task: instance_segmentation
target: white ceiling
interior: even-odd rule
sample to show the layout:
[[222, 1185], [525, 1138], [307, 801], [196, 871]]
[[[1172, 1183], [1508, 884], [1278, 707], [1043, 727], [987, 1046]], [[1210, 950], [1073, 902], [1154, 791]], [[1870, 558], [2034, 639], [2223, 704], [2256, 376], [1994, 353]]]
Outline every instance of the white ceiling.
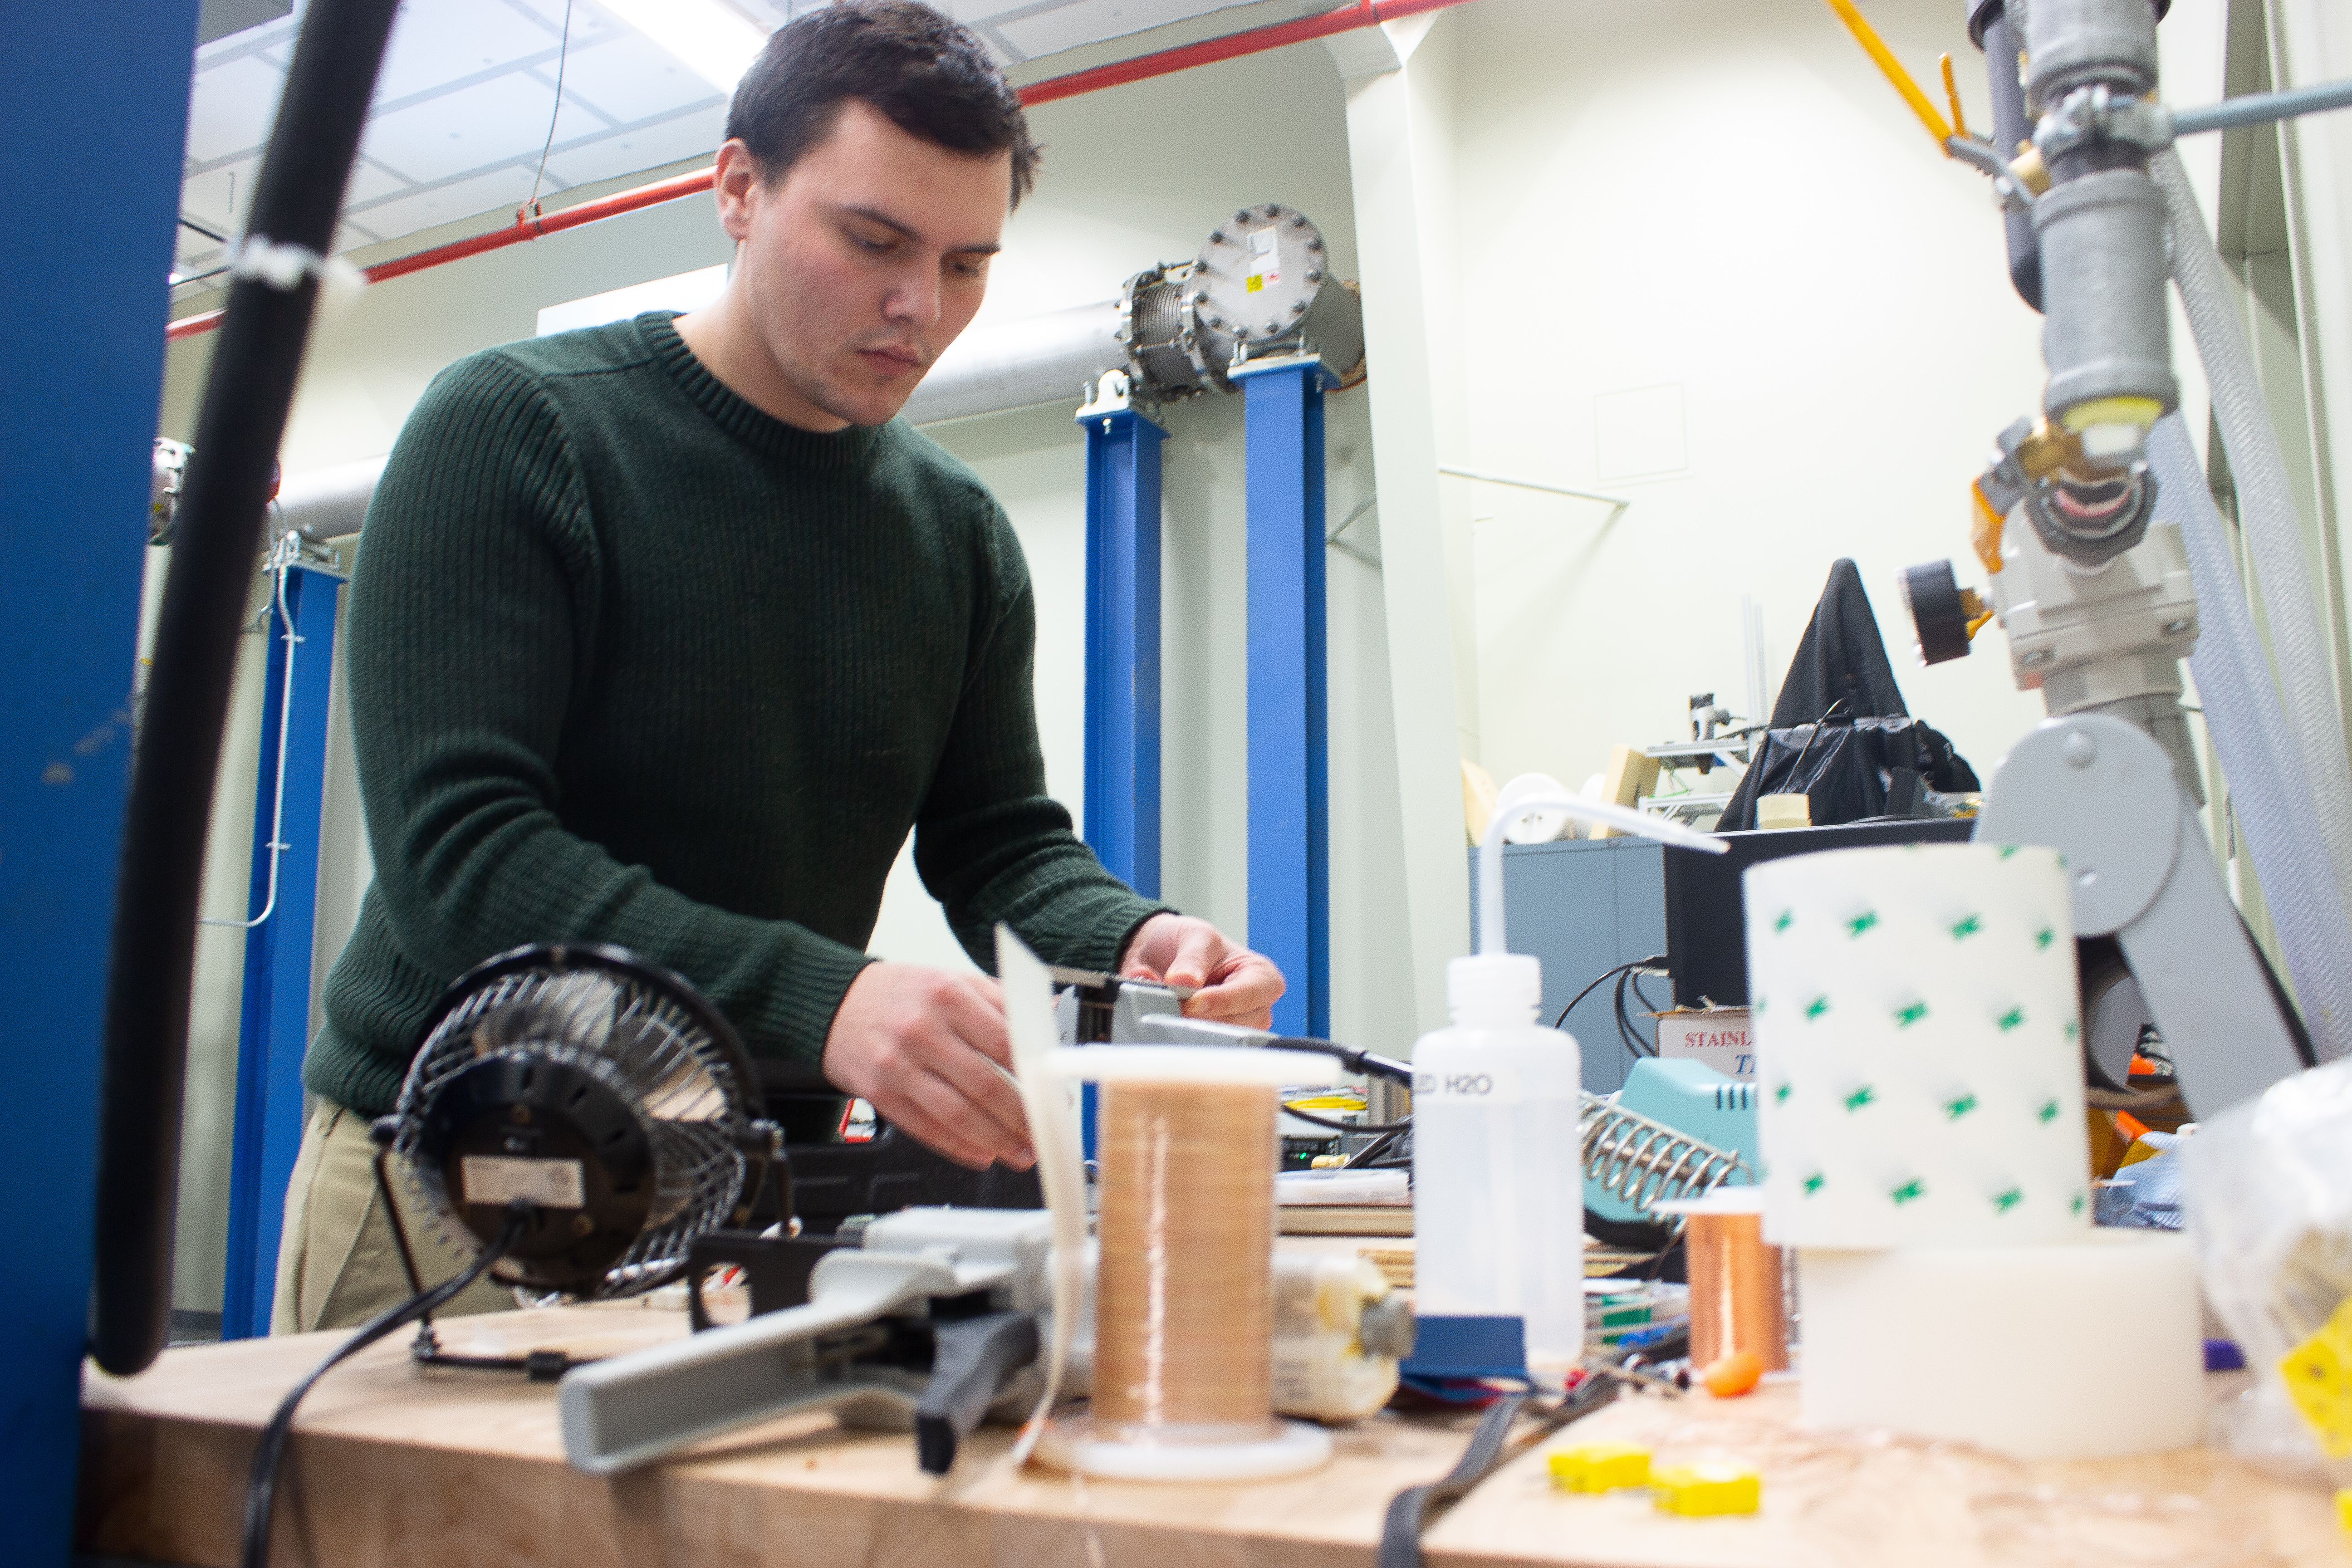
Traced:
[[[590, 0], [571, 0], [569, 50], [563, 45], [566, 0], [406, 0], [400, 5], [334, 243], [342, 251], [462, 218], [520, 207], [538, 179], [541, 196], [710, 153], [721, 139], [727, 101], [713, 85]], [[241, 225], [286, 77], [304, 5], [298, 0], [289, 15], [202, 44], [195, 52], [182, 199], [182, 224], [174, 276], [190, 279], [221, 265], [224, 237]], [[974, 28], [1007, 65], [1245, 4], [1247, 0], [948, 0], [940, 6]], [[829, 0], [727, 0], [766, 30]]]

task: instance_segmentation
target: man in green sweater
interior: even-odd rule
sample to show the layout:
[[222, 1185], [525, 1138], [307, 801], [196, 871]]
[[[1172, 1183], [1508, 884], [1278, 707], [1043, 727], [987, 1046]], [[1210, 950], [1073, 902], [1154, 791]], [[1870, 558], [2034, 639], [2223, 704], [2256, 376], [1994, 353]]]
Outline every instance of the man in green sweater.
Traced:
[[[1263, 1025], [1284, 984], [1272, 964], [1213, 929], [1139, 897], [1104, 870], [1046, 793], [1032, 697], [1035, 606], [1019, 546], [1003, 510], [973, 474], [893, 416], [978, 309], [1004, 220], [1037, 163], [1016, 98], [971, 34], [912, 0], [856, 0], [780, 29], [737, 90], [717, 165], [716, 202], [738, 259], [715, 306], [488, 350], [444, 372], [412, 412], [371, 504], [348, 623], [351, 710], [377, 877], [331, 976], [304, 1079], [319, 1098], [289, 1188], [274, 1321], [280, 1332], [361, 1321], [408, 1291], [371, 1175], [367, 1121], [389, 1110], [443, 986], [482, 958], [533, 940], [611, 942], [688, 975], [763, 1056], [797, 1059], [944, 1155], [975, 1168], [1032, 1162], [1018, 1100], [991, 1065], [1009, 1061], [1000, 996], [987, 978], [877, 960], [865, 953], [890, 866], [911, 826], [918, 868], [967, 950], [986, 965], [1000, 920], [1051, 961], [1201, 986], [1188, 1011]], [[465, 1261], [400, 1194], [404, 1221], [432, 1280]], [[478, 1284], [460, 1307], [509, 1305], [503, 1292]]]

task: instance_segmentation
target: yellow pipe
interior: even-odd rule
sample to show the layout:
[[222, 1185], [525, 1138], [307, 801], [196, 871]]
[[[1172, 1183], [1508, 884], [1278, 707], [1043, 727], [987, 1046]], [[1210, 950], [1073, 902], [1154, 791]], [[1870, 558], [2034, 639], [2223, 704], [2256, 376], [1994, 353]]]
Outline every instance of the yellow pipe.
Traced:
[[1955, 133], [1928, 97], [1855, 7], [1852, 0], [1827, 0], [1827, 4], [1833, 9], [1898, 92], [1902, 94], [1940, 147]]

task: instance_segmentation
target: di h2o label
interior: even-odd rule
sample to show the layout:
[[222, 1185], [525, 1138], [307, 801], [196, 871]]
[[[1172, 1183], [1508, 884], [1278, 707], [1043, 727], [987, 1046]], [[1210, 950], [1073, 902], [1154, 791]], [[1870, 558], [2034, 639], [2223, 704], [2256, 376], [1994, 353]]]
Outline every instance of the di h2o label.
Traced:
[[1452, 1072], [1446, 1073], [1421, 1072], [1415, 1076], [1414, 1093], [1423, 1096], [1442, 1095], [1465, 1098], [1491, 1096], [1494, 1090], [1493, 1076], [1489, 1073]]
[[1457, 1068], [1437, 1066], [1416, 1068], [1412, 1090], [1416, 1100], [1444, 1100], [1489, 1103], [1516, 1101], [1523, 1097], [1519, 1074], [1512, 1065], [1488, 1062]]

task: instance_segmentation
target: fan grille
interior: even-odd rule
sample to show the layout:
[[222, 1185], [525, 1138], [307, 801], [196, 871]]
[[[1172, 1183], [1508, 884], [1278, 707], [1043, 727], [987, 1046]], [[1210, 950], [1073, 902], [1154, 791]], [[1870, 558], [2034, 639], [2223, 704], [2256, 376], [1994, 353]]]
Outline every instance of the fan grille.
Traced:
[[414, 1058], [398, 1101], [395, 1141], [409, 1189], [455, 1247], [478, 1252], [482, 1241], [464, 1225], [419, 1146], [427, 1106], [460, 1070], [488, 1056], [511, 1053], [567, 1064], [597, 1079], [626, 1104], [646, 1134], [653, 1163], [651, 1204], [642, 1233], [582, 1298], [604, 1299], [654, 1288], [682, 1271], [692, 1237], [726, 1222], [742, 1193], [749, 1125], [745, 1109], [756, 1091], [740, 1044], [719, 1037], [702, 1016], [649, 971], [583, 950], [545, 949], [522, 963], [496, 960], [448, 1008]]

